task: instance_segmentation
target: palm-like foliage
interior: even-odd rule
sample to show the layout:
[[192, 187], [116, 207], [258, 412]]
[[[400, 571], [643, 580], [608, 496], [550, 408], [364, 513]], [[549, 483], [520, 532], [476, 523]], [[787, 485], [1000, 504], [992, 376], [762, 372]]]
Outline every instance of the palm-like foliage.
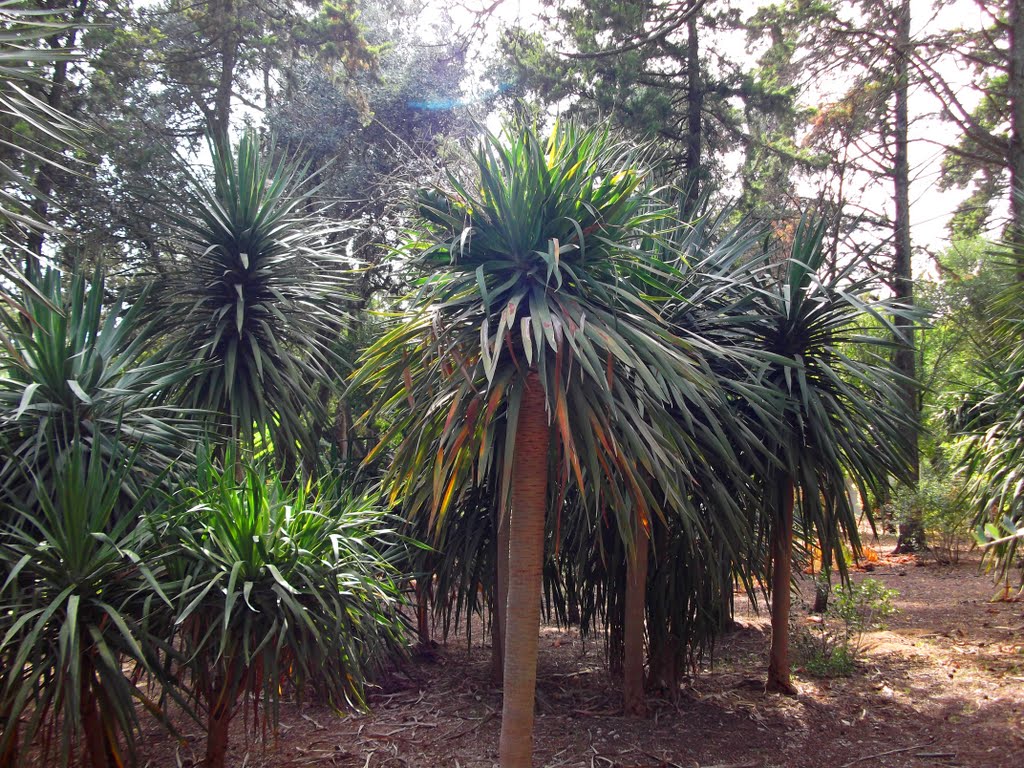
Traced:
[[397, 650], [403, 628], [397, 617], [398, 593], [393, 566], [382, 552], [392, 534], [385, 517], [364, 498], [343, 498], [324, 485], [316, 498], [300, 487], [285, 487], [278, 476], [246, 464], [244, 477], [237, 481], [230, 455], [228, 472], [221, 472], [208, 461], [201, 462], [198, 485], [185, 491], [190, 508], [162, 533], [174, 543], [170, 568], [183, 579], [175, 610], [179, 641], [191, 673], [195, 698], [206, 708], [209, 726], [206, 764], [214, 768], [224, 765], [229, 724], [242, 698], [265, 702], [276, 725], [282, 687], [312, 688], [337, 707], [360, 707], [365, 678]]
[[[821, 273], [826, 251], [822, 248], [824, 225], [804, 222], [797, 229], [782, 281], [765, 285], [757, 294], [759, 320], [753, 337], [766, 362], [760, 381], [782, 395], [781, 427], [762, 438], [775, 460], [761, 477], [766, 520], [772, 533], [773, 651], [768, 684], [782, 690], [791, 689], [786, 648], [794, 504], [798, 504], [800, 528], [808, 538], [815, 536], [823, 551], [836, 552], [836, 563], [844, 563], [839, 550], [844, 533], [857, 549], [856, 515], [846, 489], [846, 477], [852, 478], [863, 494], [881, 495], [892, 478], [907, 479], [912, 448], [908, 440], [917, 426], [901, 395], [901, 376], [894, 369], [887, 354], [894, 344], [893, 314], [909, 312], [891, 301], [870, 298], [877, 286], [873, 277], [854, 279], [855, 263], [829, 277]], [[885, 336], [868, 332], [872, 324], [890, 330]]]
[[17, 722], [22, 721], [21, 736], [30, 741], [41, 735], [49, 749], [56, 747], [56, 764], [66, 765], [81, 746], [88, 762], [95, 767], [124, 764], [125, 742], [130, 753], [138, 726], [136, 708], [138, 702], [152, 707], [134, 680], [123, 672], [129, 660], [158, 675], [160, 667], [151, 663], [160, 641], [145, 618], [166, 599], [159, 585], [160, 570], [146, 563], [153, 542], [146, 526], [137, 525], [137, 514], [123, 514], [122, 485], [129, 481], [133, 456], [118, 450], [112, 458], [99, 443], [87, 449], [83, 441], [76, 441], [44, 484], [40, 483], [34, 506], [14, 508], [18, 519], [0, 532], [0, 570], [6, 575], [0, 593], [0, 711], [8, 720], [0, 741], [0, 754], [9, 755], [19, 736]]
[[316, 395], [316, 383], [337, 380], [330, 348], [341, 322], [337, 305], [344, 265], [336, 252], [338, 227], [323, 225], [304, 211], [311, 191], [304, 183], [302, 169], [278, 160], [272, 151], [263, 156], [256, 133], [245, 133], [234, 157], [228, 148], [211, 146], [214, 164], [213, 189], [196, 178], [188, 198], [187, 215], [176, 217], [178, 234], [184, 250], [177, 264], [178, 270], [165, 286], [163, 324], [170, 336], [166, 357], [186, 361], [194, 372], [179, 394], [183, 404], [212, 413], [210, 425], [248, 451], [257, 435], [269, 434], [279, 455], [292, 457], [299, 449], [310, 458], [316, 449], [309, 424], [322, 416], [323, 405]]
[[0, 487], [8, 502], [29, 502], [38, 483], [52, 483], [53, 463], [63, 461], [66, 452], [79, 440], [95, 447], [97, 460], [108, 462], [116, 473], [123, 446], [134, 446], [138, 455], [124, 484], [129, 504], [181, 455], [189, 430], [181, 415], [159, 404], [162, 394], [182, 377], [174, 363], [154, 363], [147, 351], [155, 333], [141, 318], [146, 295], [127, 307], [120, 299], [104, 309], [104, 280], [98, 272], [90, 282], [78, 274], [71, 277], [68, 289], [61, 287], [61, 275], [53, 270], [32, 283], [35, 290], [22, 297], [23, 314], [0, 314], [8, 342], [0, 352], [0, 441], [4, 455], [0, 470]]
[[32, 85], [39, 81], [40, 69], [63, 57], [68, 58], [70, 53], [55, 50], [44, 43], [47, 38], [67, 31], [68, 25], [55, 21], [53, 10], [27, 8], [18, 0], [1, 0], [0, 5], [0, 113], [3, 117], [3, 137], [0, 144], [0, 218], [24, 227], [46, 226], [35, 217], [30, 204], [37, 191], [24, 173], [24, 165], [57, 162], [43, 142], [49, 140], [63, 146], [71, 145], [80, 126], [72, 119], [31, 93]]
[[22, 255], [31, 266], [36, 258], [13, 233], [46, 230], [50, 228], [32, 206], [43, 197], [30, 178], [31, 168], [60, 166], [65, 161], [61, 155], [50, 150], [48, 146], [73, 147], [82, 126], [32, 93], [45, 67], [70, 56], [69, 52], [56, 50], [46, 44], [46, 39], [67, 31], [68, 25], [55, 21], [52, 10], [26, 8], [21, 0], [0, 0], [0, 224], [4, 225], [0, 235], [0, 301], [16, 311], [22, 310], [16, 296], [9, 290], [12, 286], [32, 293], [34, 286], [31, 280], [26, 280], [19, 262]]
[[[699, 347], [673, 336], [656, 307], [669, 293], [666, 278], [674, 269], [654, 255], [654, 247], [675, 224], [672, 212], [642, 190], [642, 157], [601, 130], [558, 127], [546, 143], [532, 130], [513, 127], [480, 143], [474, 157], [479, 177], [469, 181], [450, 176], [448, 189], [421, 193], [417, 208], [423, 220], [406, 241], [401, 256], [419, 275], [406, 318], [367, 352], [357, 382], [372, 381], [382, 390], [381, 407], [394, 413], [394, 426], [383, 442], [401, 435], [390, 478], [394, 498], [402, 495], [413, 514], [427, 514], [438, 525], [473, 487], [495, 482], [501, 510], [511, 509], [510, 569], [530, 562], [510, 578], [508, 630], [522, 634], [522, 657], [507, 635], [506, 668], [506, 711], [503, 719], [502, 766], [526, 764], [530, 755], [535, 648], [540, 560], [534, 504], [541, 505], [540, 533], [543, 537], [543, 506], [560, 511], [565, 494], [574, 491], [591, 515], [610, 512], [628, 543], [668, 506], [685, 512], [680, 519], [692, 526], [701, 525], [679, 484], [698, 448], [691, 431], [702, 432], [702, 444], [715, 445], [721, 464], [737, 463], [720, 425], [720, 393]], [[517, 525], [530, 516], [530, 554], [520, 558]], [[548, 455], [554, 492], [548, 503]], [[531, 590], [516, 596], [517, 577]], [[533, 613], [513, 616], [513, 603]], [[530, 711], [510, 714], [522, 705]]]
[[[379, 405], [398, 415], [380, 448], [402, 434], [391, 479], [394, 498], [404, 495], [410, 508], [429, 510], [435, 522], [496, 462], [502, 502], [507, 506], [515, 440], [515, 425], [526, 373], [535, 368], [544, 387], [557, 447], [558, 487], [568, 488], [573, 481], [592, 509], [607, 505], [617, 513], [629, 540], [635, 520], [629, 508], [644, 517], [661, 508], [642, 472], [657, 479], [676, 506], [683, 506], [673, 474], [695, 445], [669, 415], [671, 405], [705, 414], [712, 434], [718, 426], [718, 391], [701, 351], [674, 338], [657, 312], [656, 301], [666, 298], [672, 267], [649, 254], [674, 225], [672, 210], [641, 191], [642, 155], [600, 130], [585, 131], [571, 126], [559, 128], [545, 145], [532, 131], [511, 128], [501, 137], [487, 137], [474, 156], [482, 178], [471, 183], [451, 177], [448, 191], [424, 191], [417, 202], [424, 226], [411, 233], [400, 254], [420, 275], [407, 318], [367, 351], [357, 381], [372, 380], [387, 397]], [[721, 434], [711, 439], [728, 455]], [[426, 483], [420, 470], [430, 464]]]
[[1001, 254], [1007, 280], [994, 305], [991, 321], [991, 346], [981, 372], [986, 382], [968, 396], [974, 406], [964, 409], [956, 425], [966, 441], [962, 461], [967, 480], [966, 491], [976, 510], [977, 538], [986, 549], [989, 560], [998, 576], [1007, 577], [1017, 559], [1024, 537], [1024, 393], [1024, 313], [1024, 282], [1019, 279], [1024, 270], [1024, 247], [1014, 244], [1006, 254]]

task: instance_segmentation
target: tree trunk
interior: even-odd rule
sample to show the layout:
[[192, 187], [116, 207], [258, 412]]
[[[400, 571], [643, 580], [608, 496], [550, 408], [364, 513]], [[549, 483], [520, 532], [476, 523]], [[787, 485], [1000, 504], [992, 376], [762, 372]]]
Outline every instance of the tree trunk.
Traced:
[[207, 734], [206, 768], [225, 768], [230, 732], [230, 725], [233, 714], [234, 704], [233, 698], [229, 693], [230, 681], [225, 680], [222, 685], [215, 689], [209, 699], [209, 708]]
[[647, 531], [638, 525], [637, 538], [632, 552], [627, 557], [627, 574], [624, 619], [624, 653], [623, 686], [624, 710], [627, 714], [642, 716], [647, 713], [644, 700], [644, 639], [649, 540]]
[[219, 47], [221, 65], [212, 107], [209, 129], [212, 137], [222, 152], [230, 152], [229, 136], [234, 74], [237, 63], [239, 42], [238, 23], [235, 17], [234, 0], [221, 0], [213, 23], [221, 25]]
[[493, 624], [494, 639], [492, 651], [492, 678], [495, 684], [501, 685], [503, 681], [506, 615], [508, 592], [509, 564], [509, 522], [506, 516], [499, 510], [497, 515], [495, 586], [495, 598]]
[[616, 677], [623, 675], [625, 655], [625, 641], [624, 632], [626, 577], [620, 572], [614, 582], [614, 592], [609, 590], [606, 620], [607, 636], [607, 655], [609, 676]]
[[543, 565], [549, 443], [550, 437], [544, 392], [537, 372], [531, 372], [526, 379], [517, 424], [507, 427], [516, 430], [516, 444], [512, 470], [508, 593], [506, 617], [503, 708], [499, 748], [501, 768], [530, 768], [532, 755], [534, 707]]
[[[39, 221], [45, 221], [49, 210], [49, 197], [54, 187], [52, 175], [55, 169], [42, 162], [37, 169], [33, 183], [39, 195], [31, 202], [31, 209]], [[72, 51], [76, 47], [78, 33], [87, 13], [89, 0], [78, 0], [74, 7], [70, 23], [72, 28], [48, 39], [47, 43], [52, 50], [64, 52]], [[63, 109], [68, 77], [68, 59], [58, 59], [54, 64], [49, 90], [45, 95], [45, 100], [48, 106], [58, 111]], [[40, 271], [40, 260], [42, 256], [45, 239], [44, 229], [30, 228], [26, 239], [25, 266], [25, 274], [30, 277], [37, 276]], [[41, 136], [37, 139], [45, 145], [48, 137]]]
[[106, 730], [101, 720], [95, 696], [92, 690], [94, 677], [91, 669], [86, 667], [81, 670], [82, 678], [79, 703], [81, 722], [84, 735], [84, 764], [93, 768], [106, 768], [117, 763], [112, 759], [105, 736]]
[[[672, 631], [672, 624], [668, 613], [665, 609], [665, 599], [661, 598], [653, 601], [651, 605], [651, 621], [648, 629], [650, 638], [648, 687], [653, 690], [665, 691], [674, 702], [677, 698], [680, 680], [679, 669], [679, 640]], [[669, 532], [665, 524], [654, 519], [655, 579], [656, 584], [670, 566], [667, 559]]]
[[423, 574], [421, 578], [417, 579], [415, 588], [418, 642], [423, 647], [429, 646], [431, 638], [429, 611], [429, 603], [431, 578], [431, 574]]
[[[907, 306], [914, 306], [910, 206], [910, 174], [908, 150], [909, 116], [909, 82], [908, 61], [910, 42], [910, 0], [902, 0], [896, 27], [898, 55], [895, 64], [894, 166], [893, 170], [895, 213], [894, 232], [893, 286], [896, 300]], [[894, 322], [903, 343], [894, 352], [894, 368], [908, 380], [901, 384], [908, 413], [912, 414], [915, 426], [911, 441], [912, 484], [916, 486], [919, 475], [919, 455], [916, 425], [919, 419], [919, 407], [916, 377], [915, 337], [912, 319], [896, 316]], [[900, 523], [896, 552], [915, 552], [924, 548], [924, 529], [920, 515], [916, 514]]]
[[815, 583], [815, 601], [812, 610], [813, 613], [823, 614], [827, 611], [831, 590], [832, 550], [829, 548], [822, 547], [821, 569], [816, 578]]
[[789, 652], [789, 622], [791, 598], [792, 547], [793, 535], [794, 484], [791, 476], [782, 480], [778, 489], [780, 509], [772, 534], [771, 548], [772, 572], [771, 618], [772, 636], [766, 691], [795, 695], [797, 691], [790, 679]]
[[682, 220], [686, 221], [694, 215], [700, 196], [702, 134], [702, 125], [704, 93], [699, 56], [699, 42], [697, 20], [698, 14], [693, 13], [687, 23], [687, 53], [686, 60], [687, 82], [687, 136], [684, 160], [683, 197], [680, 211]]
[[19, 723], [17, 719], [12, 717], [9, 708], [0, 715], [0, 740], [6, 738], [6, 746], [0, 752], [0, 768], [16, 768], [19, 764]]
[[[1007, 148], [1011, 190], [1011, 222], [1008, 240], [1016, 244], [1024, 244], [1024, 8], [1018, 0], [1010, 0], [1009, 4], [1009, 52], [1008, 92], [1010, 111], [1010, 134]], [[1024, 263], [1018, 269], [1018, 279], [1024, 282]]]
[[734, 570], [732, 558], [720, 546], [717, 554], [721, 567], [720, 581], [721, 587], [718, 622], [720, 630], [724, 634], [735, 630], [738, 626], [735, 620]]

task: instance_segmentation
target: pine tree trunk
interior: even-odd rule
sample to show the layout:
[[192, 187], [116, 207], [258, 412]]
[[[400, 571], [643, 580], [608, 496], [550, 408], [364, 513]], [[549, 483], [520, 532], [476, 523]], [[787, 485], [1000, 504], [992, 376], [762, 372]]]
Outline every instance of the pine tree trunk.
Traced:
[[[902, 0], [896, 31], [899, 52], [895, 64], [894, 164], [892, 173], [894, 184], [894, 201], [895, 205], [893, 281], [895, 297], [903, 305], [914, 306], [910, 210], [909, 125], [909, 82], [908, 61], [910, 42], [910, 0]], [[904, 343], [894, 351], [894, 368], [909, 381], [901, 383], [905, 403], [916, 424], [919, 417], [919, 398], [916, 383], [916, 359], [913, 320], [896, 315], [893, 321]], [[925, 548], [925, 540], [923, 522], [918, 512], [900, 523], [896, 552], [916, 552]], [[912, 484], [917, 485], [919, 472], [919, 454], [916, 430], [910, 438], [912, 442]]]
[[220, 71], [217, 77], [217, 83], [212, 106], [207, 108], [210, 134], [222, 152], [230, 152], [230, 123], [234, 77], [238, 56], [238, 42], [239, 38], [238, 21], [235, 17], [234, 0], [220, 0], [215, 17], [215, 23], [220, 25], [219, 34]]
[[[1009, 4], [1008, 96], [1010, 111], [1010, 135], [1007, 149], [1011, 191], [1011, 221], [1007, 239], [1014, 244], [1024, 244], [1024, 8], [1018, 0], [1012, 0]], [[1018, 267], [1018, 280], [1024, 282], [1024, 263]]]
[[798, 692], [790, 679], [789, 652], [789, 622], [791, 599], [792, 551], [793, 531], [794, 483], [790, 476], [781, 481], [779, 489], [780, 515], [774, 526], [771, 544], [772, 574], [771, 616], [772, 636], [766, 690], [794, 696]]
[[627, 558], [627, 574], [624, 619], [624, 652], [623, 685], [624, 711], [628, 714], [641, 716], [647, 713], [644, 700], [644, 639], [649, 540], [647, 532], [639, 525], [634, 550]]
[[695, 215], [701, 192], [701, 175], [703, 171], [701, 159], [704, 91], [699, 53], [698, 14], [694, 13], [687, 22], [687, 52], [686, 61], [687, 83], [687, 134], [683, 175], [683, 198], [680, 212], [682, 220], [687, 221]]
[[[48, 38], [47, 43], [52, 51], [67, 53], [75, 49], [79, 32], [89, 7], [89, 0], [79, 0], [74, 5], [68, 29]], [[39, 195], [31, 202], [31, 208], [38, 220], [45, 221], [49, 211], [49, 197], [54, 188], [53, 173], [57, 170], [42, 163], [37, 169], [33, 185]], [[64, 97], [67, 91], [68, 69], [70, 61], [66, 58], [58, 58], [53, 65], [53, 72], [49, 82], [49, 88], [44, 97], [47, 104], [56, 111], [64, 110]], [[25, 274], [31, 277], [40, 274], [40, 262], [44, 250], [45, 234], [42, 229], [33, 228], [28, 231], [25, 255]], [[48, 141], [44, 135], [36, 138], [44, 146]]]
[[530, 768], [532, 759], [534, 707], [542, 583], [549, 444], [550, 436], [543, 389], [538, 375], [532, 371], [527, 378], [516, 426], [516, 442], [512, 473], [508, 593], [506, 618], [503, 709], [499, 748], [501, 768]]

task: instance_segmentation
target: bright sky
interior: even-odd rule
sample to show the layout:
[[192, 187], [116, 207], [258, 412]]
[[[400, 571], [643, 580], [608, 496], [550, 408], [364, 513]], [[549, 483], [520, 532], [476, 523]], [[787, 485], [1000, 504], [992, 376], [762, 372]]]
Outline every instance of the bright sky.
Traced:
[[[935, 117], [941, 106], [923, 85], [918, 85], [911, 94], [911, 109], [912, 225], [915, 247], [934, 252], [948, 246], [947, 224], [952, 213], [967, 193], [959, 190], [943, 191], [937, 187], [944, 145], [955, 142], [957, 132], [952, 125]], [[474, 14], [493, 7], [486, 37], [480, 41], [480, 52], [486, 58], [499, 26], [506, 25], [535, 26], [539, 0], [466, 0], [455, 5], [441, 0], [429, 0], [426, 18], [438, 18], [437, 7], [451, 11], [457, 27], [470, 23]], [[983, 26], [988, 19], [977, 0], [952, 0], [936, 11], [933, 0], [912, 0], [913, 37], [955, 26], [970, 29]], [[713, 44], [728, 58], [738, 61], [751, 58], [757, 52], [750, 50], [743, 34], [730, 36], [718, 35]], [[873, 185], [861, 179], [863, 208], [880, 211], [891, 208], [891, 186]], [[944, 78], [963, 94], [968, 105], [975, 98], [970, 87], [974, 73], [948, 65], [942, 71]], [[720, 7], [728, 4], [746, 14], [767, 3], [756, 0], [711, 0]], [[819, 98], [826, 101], [843, 91], [843, 82], [837, 80], [818, 84]], [[923, 254], [914, 262], [919, 272], [928, 272], [927, 256]]]

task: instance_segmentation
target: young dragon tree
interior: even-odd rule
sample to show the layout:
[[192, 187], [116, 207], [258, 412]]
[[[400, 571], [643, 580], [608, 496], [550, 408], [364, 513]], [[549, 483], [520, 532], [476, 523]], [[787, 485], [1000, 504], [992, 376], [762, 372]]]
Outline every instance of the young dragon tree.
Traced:
[[676, 412], [700, 413], [713, 430], [721, 396], [703, 358], [706, 351], [671, 334], [657, 310], [666, 296], [666, 276], [671, 270], [652, 245], [678, 224], [672, 212], [645, 190], [642, 152], [614, 140], [607, 131], [560, 124], [545, 142], [534, 129], [510, 125], [499, 136], [487, 135], [474, 150], [475, 178], [448, 177], [447, 187], [420, 192], [417, 200], [418, 222], [409, 232], [397, 258], [418, 276], [400, 322], [366, 352], [355, 382], [373, 382], [380, 390], [380, 405], [366, 417], [386, 416], [392, 423], [379, 448], [397, 444], [389, 480], [394, 499], [401, 498], [411, 514], [426, 514], [433, 528], [444, 526], [447, 514], [477, 486], [494, 477], [509, 545], [499, 558], [508, 562], [500, 763], [503, 768], [522, 768], [531, 764], [537, 651], [546, 516], [561, 511], [566, 494], [575, 492], [593, 516], [610, 515], [631, 547], [667, 509], [688, 510], [678, 488], [694, 448]]
[[[857, 262], [829, 276], [822, 271], [826, 251], [822, 246], [824, 225], [804, 222], [797, 228], [781, 280], [766, 283], [757, 294], [757, 313], [760, 317], [751, 342], [765, 356], [766, 366], [761, 381], [782, 395], [782, 425], [774, 435], [764, 435], [765, 445], [777, 460], [762, 477], [763, 519], [769, 533], [772, 640], [766, 690], [792, 694], [797, 692], [790, 678], [788, 647], [792, 550], [795, 526], [843, 565], [840, 548], [844, 533], [856, 550], [859, 546], [855, 512], [846, 488], [846, 477], [853, 479], [862, 494], [873, 492], [877, 497], [892, 479], [907, 478], [910, 466], [910, 441], [916, 425], [901, 396], [901, 377], [890, 362], [893, 333], [892, 317], [909, 311], [892, 301], [870, 298], [878, 286], [874, 276], [856, 277]], [[886, 334], [870, 332], [880, 326], [890, 331]]]
[[190, 376], [176, 391], [180, 404], [208, 413], [207, 428], [228, 440], [239, 460], [252, 451], [256, 442], [269, 438], [280, 463], [293, 472], [301, 460], [308, 471], [316, 464], [317, 443], [314, 424], [325, 419], [320, 385], [338, 380], [332, 348], [344, 321], [337, 308], [347, 274], [339, 228], [306, 211], [313, 190], [303, 167], [288, 162], [272, 147], [264, 151], [254, 131], [244, 133], [235, 151], [213, 144], [213, 186], [195, 177], [185, 197], [185, 213], [172, 213], [182, 254], [161, 290], [161, 324], [168, 337], [163, 358], [182, 362]]

